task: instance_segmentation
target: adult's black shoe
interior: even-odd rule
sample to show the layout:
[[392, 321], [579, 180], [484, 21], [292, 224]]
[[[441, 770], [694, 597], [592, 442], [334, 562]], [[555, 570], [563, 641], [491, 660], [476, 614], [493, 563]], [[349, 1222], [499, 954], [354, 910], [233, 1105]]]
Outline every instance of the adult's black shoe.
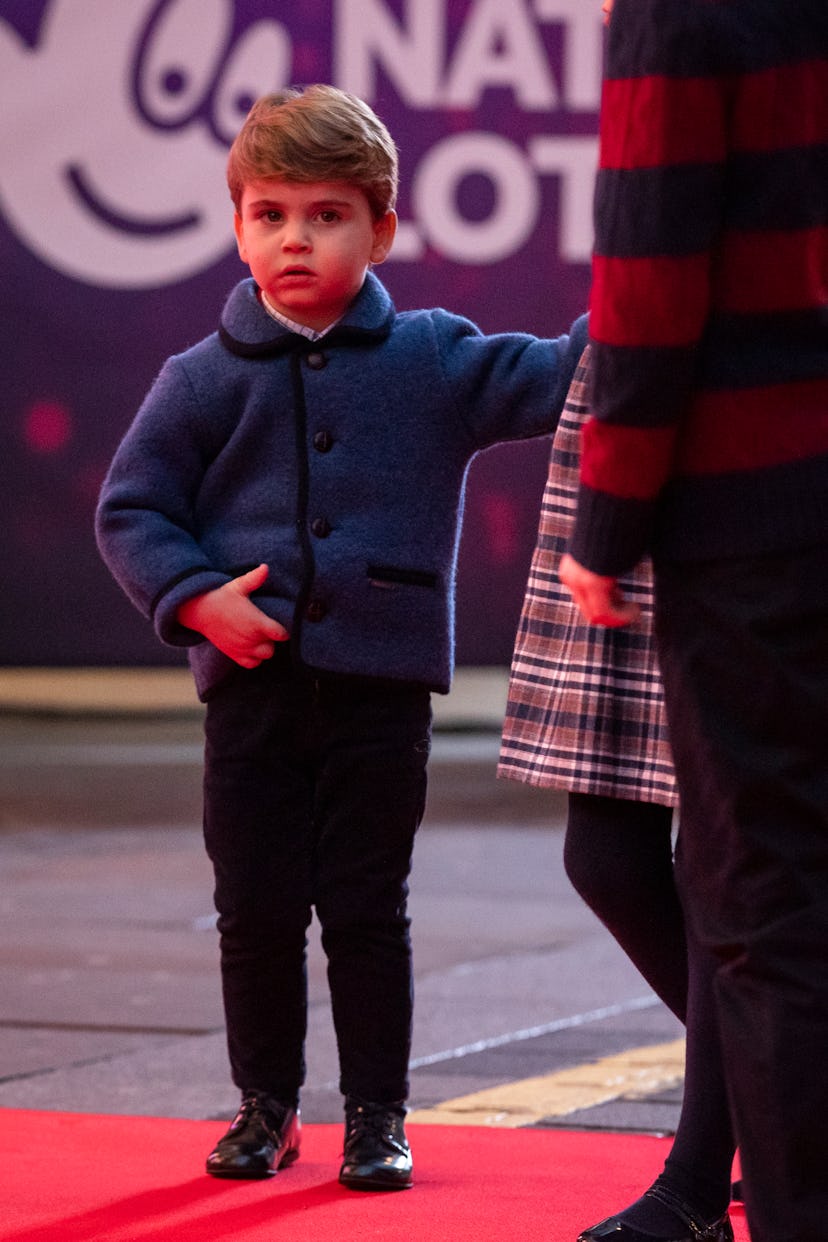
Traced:
[[645, 1197], [656, 1199], [670, 1209], [676, 1217], [676, 1227], [667, 1235], [646, 1232], [624, 1220], [624, 1213], [612, 1216], [580, 1234], [577, 1242], [671, 1242], [734, 1242], [733, 1230], [727, 1213], [714, 1222], [705, 1221], [676, 1195], [665, 1187], [655, 1185], [645, 1192]]
[[283, 1104], [264, 1092], [244, 1092], [241, 1106], [229, 1129], [207, 1158], [206, 1172], [214, 1177], [244, 1179], [259, 1179], [269, 1177], [279, 1169], [294, 1162], [299, 1156], [301, 1125], [299, 1111]]
[[348, 1096], [345, 1103], [345, 1129], [344, 1158], [339, 1175], [339, 1182], [348, 1188], [362, 1190], [391, 1190], [410, 1188], [413, 1180], [412, 1159], [404, 1128], [405, 1108], [403, 1104], [386, 1104], [372, 1103]]

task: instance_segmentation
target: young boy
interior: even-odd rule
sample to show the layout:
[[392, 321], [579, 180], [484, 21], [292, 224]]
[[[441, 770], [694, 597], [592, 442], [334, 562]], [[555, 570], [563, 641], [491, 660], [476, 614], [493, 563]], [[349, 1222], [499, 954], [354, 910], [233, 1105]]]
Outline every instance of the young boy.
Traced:
[[239, 253], [253, 275], [232, 290], [217, 333], [166, 363], [116, 454], [102, 491], [97, 518], [98, 546], [117, 580], [166, 643], [188, 646], [198, 691], [206, 703], [205, 840], [214, 867], [224, 1002], [232, 1077], [242, 1093], [241, 1110], [206, 1162], [217, 1177], [263, 1178], [298, 1157], [306, 1016], [305, 935], [315, 908], [326, 955], [347, 1120], [341, 1183], [360, 1190], [410, 1187], [413, 1167], [404, 1127], [412, 1012], [412, 975], [407, 898], [413, 839], [424, 809], [432, 691], [447, 692], [452, 667], [454, 578], [466, 469], [475, 452], [500, 440], [552, 431], [587, 334], [585, 320], [554, 342], [517, 334], [484, 337], [471, 322], [438, 309], [398, 314], [370, 267], [387, 257], [396, 228], [397, 151], [385, 127], [363, 102], [337, 89], [320, 85], [265, 97], [254, 106], [230, 152], [228, 173]]

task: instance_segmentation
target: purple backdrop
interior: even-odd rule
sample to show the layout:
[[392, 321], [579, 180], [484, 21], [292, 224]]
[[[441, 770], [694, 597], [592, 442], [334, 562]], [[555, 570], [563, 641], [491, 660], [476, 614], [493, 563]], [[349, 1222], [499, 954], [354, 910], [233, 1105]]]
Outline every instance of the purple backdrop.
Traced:
[[[91, 521], [98, 487], [116, 445], [164, 358], [212, 331], [227, 290], [245, 273], [232, 248], [231, 209], [223, 178], [227, 147], [253, 97], [286, 84], [329, 81], [366, 97], [393, 132], [401, 151], [400, 231], [394, 253], [380, 271], [398, 306], [441, 305], [472, 317], [487, 331], [521, 329], [548, 336], [563, 331], [587, 303], [602, 32], [597, 0], [160, 0], [0, 0], [0, 260], [4, 274], [0, 478], [4, 503], [0, 661], [7, 665], [153, 664], [181, 662], [181, 654], [164, 649], [113, 584], [95, 552]], [[487, 451], [471, 468], [459, 578], [458, 662], [475, 665], [508, 662], [534, 537], [548, 445], [541, 441]]]

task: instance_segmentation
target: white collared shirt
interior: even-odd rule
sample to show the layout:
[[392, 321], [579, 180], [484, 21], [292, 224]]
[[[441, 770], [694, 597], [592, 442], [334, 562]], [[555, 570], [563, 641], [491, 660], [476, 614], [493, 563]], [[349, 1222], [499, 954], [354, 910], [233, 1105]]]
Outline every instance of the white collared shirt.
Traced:
[[263, 307], [270, 316], [290, 331], [298, 334], [310, 340], [316, 341], [322, 338], [339, 322], [339, 318], [321, 330], [316, 330], [296, 322], [275, 309], [269, 302], [263, 290], [259, 290]]

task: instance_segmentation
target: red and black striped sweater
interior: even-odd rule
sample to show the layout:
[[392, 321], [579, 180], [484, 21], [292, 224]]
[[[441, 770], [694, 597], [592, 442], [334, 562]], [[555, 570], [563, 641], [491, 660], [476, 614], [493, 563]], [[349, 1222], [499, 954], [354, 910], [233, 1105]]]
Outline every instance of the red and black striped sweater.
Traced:
[[585, 427], [578, 518], [570, 549], [577, 560], [599, 574], [616, 575], [647, 552], [679, 561], [808, 547], [828, 539], [828, 0], [617, 0], [609, 30], [602, 111], [590, 330], [594, 345], [594, 416]]

